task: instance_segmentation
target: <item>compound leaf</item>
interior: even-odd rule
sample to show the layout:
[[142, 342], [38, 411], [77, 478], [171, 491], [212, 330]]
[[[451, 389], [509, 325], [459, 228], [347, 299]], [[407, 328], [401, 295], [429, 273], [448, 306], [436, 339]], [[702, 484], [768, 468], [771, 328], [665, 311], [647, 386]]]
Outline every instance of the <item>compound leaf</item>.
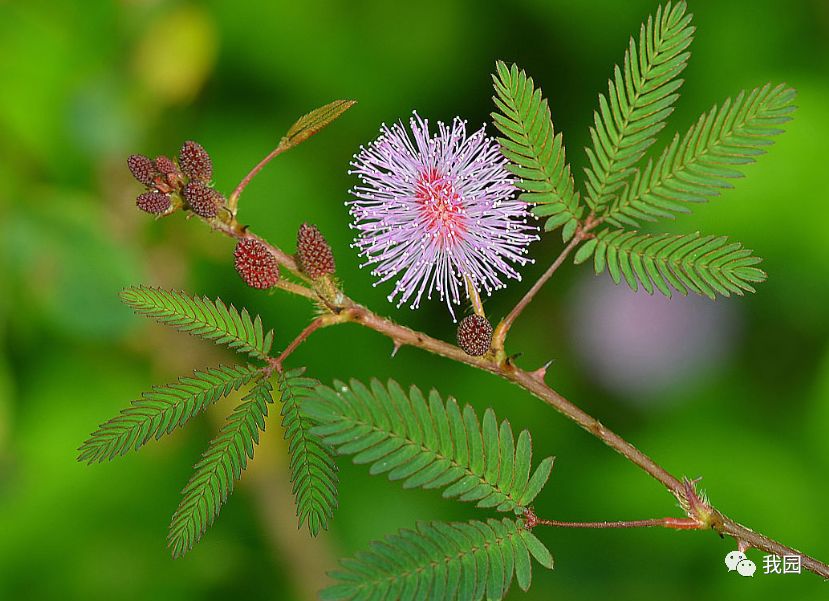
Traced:
[[374, 379], [368, 387], [353, 379], [348, 386], [336, 381], [333, 389], [320, 385], [302, 402], [307, 414], [320, 424], [312, 430], [340, 454], [353, 455], [354, 463], [370, 465], [371, 474], [387, 473], [390, 480], [402, 480], [404, 488], [442, 488], [444, 497], [475, 503], [479, 506], [520, 513], [531, 503], [548, 479], [553, 458], [545, 459], [531, 476], [531, 437], [525, 430], [519, 434], [517, 445], [508, 421], [498, 423], [493, 411], [487, 410], [481, 423], [469, 404], [462, 411], [452, 397], [444, 402], [434, 390], [427, 401], [416, 387], [410, 387], [408, 394], [393, 380], [386, 386]]
[[219, 367], [194, 372], [193, 377], [180, 377], [176, 383], [155, 387], [121, 411], [119, 415], [101, 425], [79, 449], [79, 461], [91, 463], [105, 461], [140, 448], [153, 438], [158, 439], [184, 424], [207, 407], [249, 382], [261, 370], [252, 366]]
[[293, 484], [292, 491], [296, 498], [297, 512], [300, 528], [304, 522], [312, 536], [316, 536], [321, 529], [327, 529], [328, 522], [337, 506], [337, 488], [338, 484], [337, 467], [330, 451], [318, 436], [311, 431], [312, 421], [305, 415], [304, 403], [313, 393], [314, 388], [319, 385], [318, 381], [310, 378], [302, 377], [304, 368], [283, 372], [279, 379], [282, 405], [282, 423], [289, 448], [291, 479]]
[[734, 99], [727, 99], [720, 108], [715, 107], [700, 117], [682, 137], [677, 134], [655, 161], [650, 160], [642, 171], [636, 170], [629, 183], [605, 215], [605, 221], [613, 225], [639, 227], [641, 221], [653, 221], [659, 218], [673, 218], [676, 214], [689, 212], [688, 203], [704, 202], [719, 194], [720, 190], [733, 187], [729, 181], [742, 176], [741, 166], [755, 162], [772, 142], [771, 137], [784, 132], [779, 126], [792, 119], [790, 115], [796, 108], [792, 103], [796, 95], [796, 91], [782, 84], [773, 87], [768, 84], [747, 93], [742, 92]]
[[191, 549], [213, 522], [234, 488], [235, 481], [239, 479], [246, 468], [248, 459], [253, 459], [254, 449], [259, 440], [259, 433], [265, 430], [265, 419], [268, 414], [268, 405], [272, 403], [272, 387], [267, 379], [262, 379], [255, 385], [234, 410], [217, 436], [210, 443], [201, 460], [195, 466], [195, 472], [182, 492], [182, 499], [172, 518], [168, 535], [168, 544], [175, 559]]
[[545, 568], [552, 569], [553, 561], [549, 550], [518, 520], [503, 519], [460, 523], [419, 522], [416, 530], [403, 530], [380, 541], [373, 542], [366, 551], [359, 552], [354, 558], [341, 561], [342, 568], [330, 574], [338, 582], [322, 591], [321, 598], [325, 601], [342, 601], [356, 599], [419, 599], [472, 601], [480, 599], [499, 600], [507, 595], [514, 577], [522, 590], [528, 590], [531, 579], [530, 555]]
[[685, 295], [690, 291], [714, 299], [716, 295], [727, 297], [732, 294], [741, 295], [756, 291], [752, 285], [766, 280], [766, 274], [755, 265], [763, 261], [739, 243], [729, 242], [726, 237], [704, 236], [698, 233], [678, 235], [672, 234], [645, 234], [633, 231], [617, 230], [604, 230], [596, 234], [597, 243], [593, 246], [595, 271], [598, 275], [606, 269], [618, 285], [623, 277], [630, 288], [636, 291], [640, 285], [649, 293], [653, 293], [654, 287], [667, 297], [671, 296], [673, 289]]
[[589, 165], [586, 169], [586, 202], [593, 211], [600, 212], [617, 197], [635, 166], [655, 140], [656, 134], [664, 128], [666, 119], [672, 112], [682, 80], [676, 78], [684, 69], [690, 55], [686, 50], [691, 43], [694, 30], [684, 1], [672, 6], [669, 1], [664, 7], [660, 6], [655, 15], [642, 24], [638, 44], [631, 37], [621, 70], [617, 65], [608, 84], [608, 95], [599, 95], [599, 110], [594, 113], [594, 126], [590, 130], [593, 145], [587, 151]]
[[[548, 101], [526, 73], [515, 65], [508, 67], [503, 61], [498, 61], [493, 79], [496, 95], [493, 99], [499, 111], [492, 114], [494, 124], [503, 135], [499, 140], [502, 154], [511, 161], [507, 168], [520, 179], [517, 185], [525, 191], [520, 198], [535, 205], [532, 212], [539, 217], [546, 217], [545, 229], [549, 231], [571, 223], [577, 225], [583, 213], [583, 208], [579, 203], [579, 195], [575, 189], [570, 167], [566, 160], [562, 134], [554, 131]], [[565, 232], [575, 232], [575, 226], [565, 228]]]
[[209, 340], [216, 344], [225, 345], [232, 349], [266, 361], [273, 341], [273, 331], [264, 332], [260, 317], [251, 318], [246, 309], [239, 312], [233, 305], [227, 306], [219, 299], [213, 301], [205, 297], [201, 298], [188, 295], [184, 292], [143, 286], [135, 286], [124, 289], [120, 295], [121, 299], [138, 313], [183, 332]]

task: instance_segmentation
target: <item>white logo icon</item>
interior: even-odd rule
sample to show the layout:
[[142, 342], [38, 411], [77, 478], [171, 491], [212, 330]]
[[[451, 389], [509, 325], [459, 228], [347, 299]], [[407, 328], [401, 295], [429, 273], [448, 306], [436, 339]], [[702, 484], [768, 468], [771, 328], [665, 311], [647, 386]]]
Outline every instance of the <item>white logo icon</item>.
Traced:
[[726, 555], [725, 560], [724, 560], [729, 572], [735, 571], [742, 576], [752, 578], [757, 568], [754, 562], [748, 559], [744, 553], [740, 551], [732, 551]]
[[737, 566], [741, 561], [746, 559], [746, 555], [740, 551], [732, 551], [726, 555], [725, 559], [725, 563], [727, 567], [729, 572], [737, 570]]
[[736, 569], [738, 573], [742, 576], [747, 577], [753, 577], [754, 574], [757, 568], [754, 562], [748, 559], [742, 559], [737, 565]]

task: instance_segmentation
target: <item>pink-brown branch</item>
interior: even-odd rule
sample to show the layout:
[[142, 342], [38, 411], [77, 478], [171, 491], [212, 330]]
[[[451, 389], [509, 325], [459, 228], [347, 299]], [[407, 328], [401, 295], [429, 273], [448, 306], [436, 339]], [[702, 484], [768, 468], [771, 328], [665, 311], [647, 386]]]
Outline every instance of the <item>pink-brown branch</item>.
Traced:
[[[699, 497], [692, 482], [677, 478], [640, 450], [546, 384], [543, 378], [544, 370], [526, 371], [503, 359], [503, 353], [490, 353], [482, 357], [470, 357], [459, 347], [398, 324], [367, 309], [343, 294], [339, 303], [333, 304], [310, 289], [297, 284], [286, 285], [280, 282], [281, 288], [314, 300], [329, 310], [330, 323], [313, 322], [289, 346], [276, 361], [281, 361], [314, 331], [323, 325], [351, 322], [362, 325], [391, 339], [397, 349], [403, 346], [416, 347], [499, 376], [521, 387], [552, 407], [631, 462], [663, 485], [678, 501], [688, 514], [688, 518], [664, 518], [624, 522], [560, 522], [552, 520], [541, 521], [537, 524], [561, 527], [606, 528], [647, 527], [655, 526], [679, 529], [710, 529], [722, 535], [731, 536], [742, 547], [751, 547], [776, 555], [800, 555], [802, 567], [829, 579], [829, 565], [752, 530], [730, 519]], [[509, 327], [584, 236], [588, 228], [576, 235], [551, 266], [510, 314], [512, 316], [503, 334], [504, 338]], [[301, 278], [293, 258], [267, 242], [235, 224], [215, 228], [233, 238], [252, 237], [268, 245], [284, 267]]]
[[538, 518], [532, 509], [527, 509], [524, 513], [524, 519], [525, 527], [531, 529], [537, 526], [545, 526], [563, 528], [590, 529], [615, 529], [661, 527], [678, 530], [696, 530], [703, 529], [706, 525], [693, 518], [684, 518], [668, 517], [652, 519], [625, 521], [609, 521], [587, 522], [563, 521]]

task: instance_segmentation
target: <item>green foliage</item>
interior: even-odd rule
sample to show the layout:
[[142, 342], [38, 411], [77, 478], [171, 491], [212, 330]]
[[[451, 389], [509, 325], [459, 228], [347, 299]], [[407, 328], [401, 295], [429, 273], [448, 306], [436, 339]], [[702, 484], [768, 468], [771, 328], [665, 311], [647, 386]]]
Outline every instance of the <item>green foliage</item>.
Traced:
[[354, 463], [371, 464], [370, 474], [387, 473], [390, 480], [404, 480], [403, 487], [444, 488], [443, 497], [477, 502], [477, 506], [519, 513], [532, 502], [549, 478], [554, 458], [545, 458], [531, 475], [531, 440], [529, 432], [522, 431], [516, 442], [509, 424], [506, 420], [499, 425], [492, 410], [487, 410], [481, 423], [470, 405], [461, 411], [454, 398], [443, 402], [437, 392], [432, 391], [427, 401], [418, 388], [411, 386], [408, 395], [392, 380], [385, 387], [375, 378], [368, 387], [353, 379], [349, 387], [340, 382], [334, 382], [335, 389], [319, 386], [304, 404], [305, 412], [321, 424], [313, 430], [341, 454], [354, 455]]
[[131, 450], [137, 450], [154, 437], [158, 439], [184, 424], [211, 404], [248, 383], [260, 370], [251, 366], [238, 366], [232, 367], [220, 366], [202, 371], [195, 371], [192, 377], [180, 377], [177, 382], [162, 386], [154, 386], [152, 391], [143, 394], [141, 399], [135, 400], [116, 417], [102, 424], [80, 448], [78, 460], [90, 463], [110, 460]]
[[[66, 452], [150, 385], [174, 382], [175, 378], [132, 384], [147, 377], [146, 356], [166, 353], [122, 343], [135, 318], [108, 295], [158, 269], [151, 246], [182, 231], [122, 213], [130, 202], [119, 191], [105, 202], [99, 196], [112, 191], [112, 153], [143, 138], [148, 144], [129, 151], [154, 152], [187, 124], [189, 134], [206, 143], [228, 177], [245, 172], [234, 154], [261, 147], [262, 124], [283, 122], [282, 135], [293, 118], [278, 101], [240, 101], [233, 89], [278, 90], [294, 100], [356, 85], [372, 106], [388, 112], [407, 99], [442, 115], [451, 114], [482, 81], [456, 70], [470, 67], [463, 57], [490, 55], [494, 43], [510, 59], [544, 39], [565, 56], [600, 38], [622, 41], [601, 73], [595, 53], [555, 66], [541, 51], [533, 56], [535, 80], [549, 98], [558, 132], [560, 107], [576, 113], [585, 81], [603, 82], [624, 53], [622, 31], [645, 3], [593, 2], [479, 3], [466, 12], [441, 2], [396, 5], [370, 0], [313, 26], [300, 20], [296, 4], [199, 2], [111, 4], [109, 10], [71, 10], [69, 3], [6, 2], [3, 37], [3, 164], [1, 290], [3, 349], [0, 361], [0, 495], [0, 599], [102, 598], [183, 599], [211, 596], [209, 590], [290, 601], [302, 596], [289, 567], [263, 575], [259, 570], [270, 554], [266, 536], [212, 539], [182, 566], [156, 551], [154, 508], [186, 480], [175, 460], [182, 445], [154, 445], [146, 461], [130, 457], [131, 469], [67, 470]], [[733, 433], [738, 431], [742, 456], [764, 458], [740, 465], [741, 482], [771, 482], [788, 504], [771, 507], [761, 495], [718, 494], [746, 517], [764, 513], [791, 534], [802, 533], [812, 555], [829, 557], [829, 541], [818, 532], [810, 510], [826, 503], [814, 473], [829, 454], [829, 349], [819, 349], [827, 334], [829, 236], [822, 233], [829, 207], [823, 194], [822, 143], [829, 133], [825, 22], [816, 2], [698, 3], [691, 5], [706, 48], [692, 57], [694, 113], [667, 126], [639, 165], [643, 171], [649, 157], [657, 158], [677, 130], [682, 136], [701, 111], [739, 90], [723, 82], [751, 74], [764, 79], [739, 85], [751, 88], [771, 78], [763, 70], [795, 72], [803, 108], [780, 153], [750, 172], [764, 183], [734, 191], [742, 207], [710, 206], [719, 225], [704, 232], [734, 234], [731, 223], [747, 223], [746, 246], [780, 253], [771, 287], [753, 301], [745, 323], [750, 342], [735, 349], [734, 364], [754, 368], [725, 370], [692, 411], [667, 411], [654, 420], [638, 420], [635, 435], [671, 466], [687, 465], [689, 448], [710, 478], [727, 482], [735, 466], [721, 457], [733, 452]], [[605, 598], [623, 601], [662, 596], [724, 598], [744, 583], [703, 568], [677, 581], [677, 568], [717, 559], [713, 551], [653, 530], [640, 536], [617, 533], [568, 535], [567, 562], [575, 569], [562, 580], [534, 578], [535, 594], [521, 595], [514, 584], [509, 599]], [[319, 216], [343, 190], [343, 173], [327, 178], [325, 162], [351, 151], [315, 148], [290, 157], [289, 165], [258, 185], [261, 200], [303, 189], [312, 173], [314, 194], [303, 195], [304, 216], [289, 208], [290, 219], [251, 205], [273, 240], [292, 241], [300, 220]], [[643, 498], [624, 461], [608, 461], [601, 483], [574, 474], [585, 488], [544, 506], [551, 512], [566, 511], [577, 498], [581, 516], [608, 512], [608, 499], [590, 491], [607, 490], [617, 508], [641, 508]], [[352, 502], [338, 509], [342, 545], [364, 539], [377, 523], [403, 517], [394, 495], [367, 504]], [[367, 369], [363, 357], [386, 353], [387, 339], [354, 334], [359, 351], [346, 357], [320, 345], [312, 360], [331, 363], [346, 376]], [[515, 389], [495, 407], [502, 418], [521, 408], [539, 449], [552, 415]], [[792, 390], [800, 391], [795, 417], [807, 420], [806, 427], [777, 428], [771, 441], [766, 413]], [[229, 289], [233, 269], [205, 269], [203, 261], [181, 257], [176, 271], [197, 269], [202, 292]], [[430, 360], [427, 386], [461, 376], [458, 386], [481, 389], [492, 381]], [[367, 17], [378, 21], [395, 11], [399, 21], [412, 17], [429, 24], [410, 37], [391, 27], [367, 36]], [[822, 599], [826, 582], [807, 576], [784, 579], [788, 598]], [[418, 352], [403, 350], [392, 366], [400, 382], [425, 375]], [[417, 518], [433, 520], [448, 502], [425, 493], [416, 499]], [[595, 440], [578, 434], [566, 440], [573, 457], [595, 452]], [[607, 539], [606, 555], [623, 550], [607, 570], [595, 569], [596, 543]], [[364, 133], [375, 129], [373, 110], [348, 115]], [[351, 237], [344, 227], [325, 232], [333, 246], [345, 249]], [[752, 600], [780, 599], [778, 585], [752, 588]], [[297, 542], [285, 556], [317, 551], [320, 541]], [[536, 535], [552, 546], [562, 531], [538, 527]], [[293, 316], [301, 304], [263, 294], [258, 301], [287, 304]], [[177, 376], [219, 364], [193, 359]], [[199, 416], [189, 423], [202, 435], [213, 423]], [[575, 397], [585, 393], [584, 381], [564, 383]], [[437, 73], [436, 85], [426, 85], [413, 73]], [[681, 389], [662, 398], [669, 404], [683, 402]], [[348, 285], [358, 295], [370, 288], [352, 280]], [[372, 375], [389, 376], [379, 364]], [[758, 349], [766, 340], [776, 351]], [[814, 448], [804, 465], [802, 451]]]
[[286, 134], [282, 141], [283, 148], [290, 148], [301, 143], [330, 124], [356, 103], [354, 100], [337, 100], [316, 109], [315, 109], [299, 118], [291, 127]]
[[273, 341], [273, 331], [264, 332], [261, 320], [257, 315], [253, 321], [245, 308], [240, 313], [233, 305], [227, 306], [219, 299], [212, 301], [206, 297], [200, 298], [181, 292], [143, 286], [128, 287], [120, 293], [121, 299], [138, 313], [183, 332], [198, 336], [259, 359], [266, 360]]
[[[639, 228], [641, 223], [688, 212], [688, 203], [704, 202], [732, 184], [728, 180], [742, 176], [740, 166], [754, 162], [772, 142], [770, 137], [783, 132], [778, 126], [790, 120], [796, 91], [784, 85], [758, 87], [704, 113], [681, 138], [678, 133], [655, 159], [651, 158], [643, 169], [637, 166], [672, 112], [682, 80], [677, 78], [687, 64], [694, 29], [684, 1], [673, 6], [669, 1], [641, 26], [638, 43], [631, 37], [622, 68], [616, 67], [606, 95], [601, 94], [591, 133], [593, 148], [587, 150], [589, 166], [586, 170], [586, 202], [594, 219], [583, 221], [559, 134], [554, 134], [547, 103], [526, 73], [499, 61], [497, 67], [494, 122], [506, 138], [499, 138], [503, 155], [515, 164], [509, 168], [521, 179], [522, 197], [536, 204], [533, 210], [538, 216], [550, 215], [545, 230], [563, 225], [563, 239], [570, 239], [581, 225], [591, 228], [602, 222], [618, 228]], [[685, 294], [691, 291], [711, 298], [754, 291], [753, 284], [765, 281], [766, 274], [756, 266], [761, 260], [739, 244], [716, 236], [652, 234], [606, 228], [583, 243], [574, 255], [577, 264], [593, 257], [597, 275], [607, 269], [616, 284], [623, 278], [632, 289], [658, 290], [669, 297], [673, 289]]]
[[498, 138], [502, 154], [512, 162], [507, 166], [513, 174], [520, 178], [518, 185], [525, 192], [520, 198], [534, 204], [533, 213], [540, 217], [548, 217], [544, 227], [548, 231], [564, 225], [563, 233], [565, 240], [572, 236], [583, 212], [566, 157], [561, 133], [555, 134], [547, 99], [543, 98], [541, 89], [534, 86], [533, 80], [515, 65], [509, 67], [499, 60], [496, 64], [497, 73], [493, 78], [496, 95], [493, 99], [499, 112], [492, 112], [493, 123], [505, 137]]
[[338, 483], [337, 468], [331, 453], [316, 434], [311, 432], [312, 423], [305, 414], [303, 405], [307, 399], [313, 395], [314, 388], [320, 384], [317, 380], [302, 377], [304, 368], [285, 372], [280, 377], [279, 382], [282, 404], [282, 423], [289, 446], [291, 478], [293, 485], [292, 491], [296, 498], [297, 512], [300, 528], [305, 522], [312, 536], [316, 536], [321, 529], [327, 529], [328, 522], [337, 506], [337, 487]]
[[734, 101], [728, 98], [718, 110], [716, 106], [701, 116], [681, 139], [678, 133], [655, 161], [649, 160], [643, 171], [636, 170], [631, 181], [605, 215], [606, 222], [619, 226], [628, 225], [638, 228], [640, 220], [651, 221], [661, 217], [673, 217], [675, 213], [689, 212], [684, 203], [701, 202], [719, 194], [719, 189], [732, 187], [728, 180], [743, 176], [738, 166], [754, 162], [758, 155], [765, 153], [764, 148], [772, 143], [770, 137], [784, 132], [776, 126], [791, 120], [789, 114], [795, 110], [793, 103], [796, 92], [782, 84], [772, 87], [768, 84], [747, 93], [741, 92]]
[[736, 242], [729, 243], [726, 237], [702, 236], [698, 233], [683, 235], [663, 234], [651, 235], [621, 230], [603, 230], [582, 246], [576, 256], [576, 262], [586, 261], [593, 254], [596, 274], [602, 273], [606, 268], [617, 284], [623, 276], [630, 288], [637, 291], [639, 283], [650, 294], [655, 287], [666, 296], [671, 297], [671, 287], [684, 295], [690, 290], [713, 299], [716, 294], [728, 297], [733, 293], [741, 296], [744, 291], [755, 292], [752, 284], [764, 281], [767, 275], [756, 266], [762, 260]]
[[331, 575], [340, 582], [322, 591], [321, 598], [325, 601], [337, 601], [371, 599], [391, 599], [476, 600], [481, 599], [500, 600], [508, 593], [514, 577], [522, 590], [527, 591], [531, 582], [531, 556], [545, 568], [553, 569], [553, 558], [544, 545], [517, 520], [504, 519], [461, 523], [420, 522], [415, 530], [402, 530], [380, 542], [373, 542], [369, 549], [342, 563], [343, 569]]
[[168, 544], [174, 557], [178, 557], [189, 551], [215, 519], [247, 465], [247, 460], [254, 457], [254, 448], [259, 439], [259, 432], [265, 430], [265, 419], [268, 414], [268, 404], [272, 403], [272, 387], [267, 379], [261, 379], [249, 392], [231, 414], [219, 434], [210, 443], [201, 460], [195, 466], [195, 472], [182, 492], [182, 499], [172, 518], [168, 535]]
[[586, 170], [586, 201], [590, 208], [598, 212], [618, 195], [636, 164], [655, 140], [655, 135], [665, 127], [665, 120], [672, 112], [682, 80], [676, 78], [685, 67], [690, 54], [685, 51], [691, 42], [694, 29], [690, 24], [692, 16], [686, 13], [686, 3], [680, 2], [672, 7], [670, 1], [641, 26], [638, 44], [631, 37], [621, 70], [617, 65], [608, 86], [608, 95], [599, 95], [599, 109], [594, 115], [594, 127], [590, 130], [593, 146], [587, 153], [590, 166]]

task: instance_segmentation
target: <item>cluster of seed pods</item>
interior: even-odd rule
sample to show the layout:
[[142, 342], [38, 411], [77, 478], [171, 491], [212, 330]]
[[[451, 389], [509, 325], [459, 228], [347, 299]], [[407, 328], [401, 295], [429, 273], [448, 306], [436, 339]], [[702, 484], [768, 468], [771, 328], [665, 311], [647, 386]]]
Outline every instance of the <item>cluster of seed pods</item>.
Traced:
[[213, 170], [211, 158], [201, 145], [193, 141], [186, 141], [179, 152], [177, 161], [163, 155], [153, 160], [142, 154], [133, 154], [128, 159], [127, 164], [130, 171], [137, 181], [144, 185], [146, 190], [137, 197], [136, 202], [139, 209], [152, 214], [165, 215], [183, 207], [202, 217], [209, 218], [215, 217], [225, 202], [225, 197], [211, 186]]

